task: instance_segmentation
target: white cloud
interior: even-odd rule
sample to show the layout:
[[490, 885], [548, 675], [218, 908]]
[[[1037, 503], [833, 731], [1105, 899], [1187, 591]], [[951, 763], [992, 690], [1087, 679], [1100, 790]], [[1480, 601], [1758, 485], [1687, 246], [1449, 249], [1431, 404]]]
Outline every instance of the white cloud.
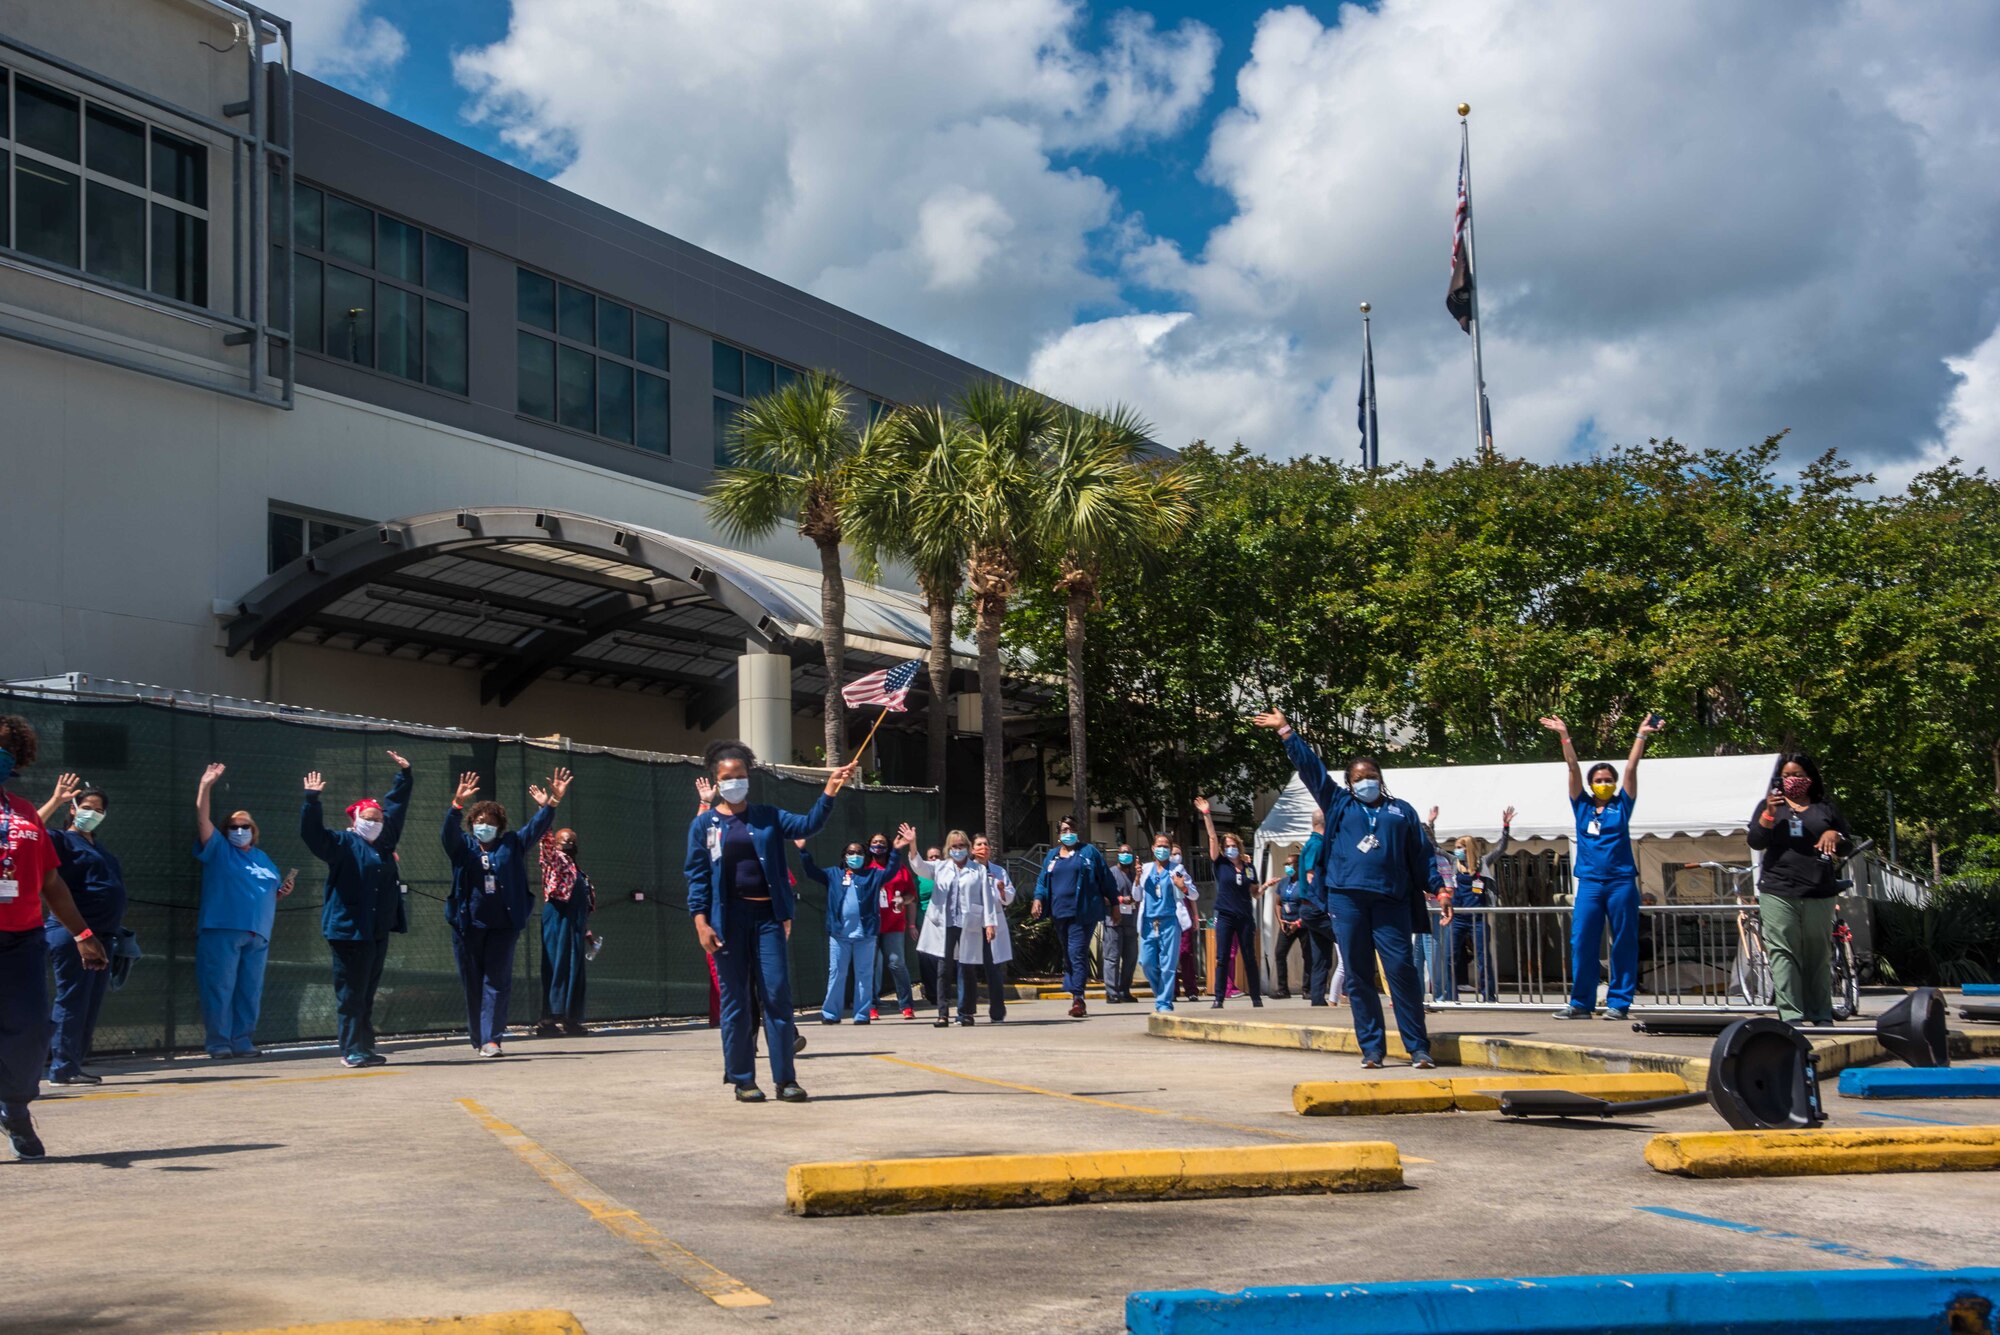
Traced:
[[2000, 476], [2000, 326], [1996, 328], [1966, 356], [1945, 358], [1945, 365], [1956, 381], [1938, 418], [1939, 432], [1918, 454], [1877, 470], [1880, 488], [1890, 491], [1902, 490], [1915, 475], [1957, 458], [1965, 468], [1984, 468], [1990, 473]]
[[283, 10], [292, 23], [295, 49], [294, 65], [298, 70], [379, 104], [387, 104], [394, 71], [408, 51], [404, 33], [385, 17], [366, 13], [371, 0], [293, 0]]
[[1162, 32], [1143, 14], [1116, 14], [1093, 46], [1081, 0], [970, 4], [957, 0], [762, 0], [752, 15], [744, 6], [517, 0], [505, 39], [457, 57], [458, 78], [473, 92], [472, 115], [499, 128], [510, 144], [556, 168], [556, 182], [863, 314], [931, 340], [1002, 372], [1020, 368], [1040, 335], [1069, 327], [1079, 311], [1116, 304], [1117, 284], [1103, 273], [1119, 219], [1114, 194], [1100, 178], [1055, 160], [1069, 154], [1123, 151], [1180, 128], [1208, 93], [1218, 41], [1207, 28], [1190, 22]]
[[1204, 174], [1233, 197], [1237, 211], [1192, 255], [1158, 242], [1133, 246], [1124, 273], [1188, 312], [1171, 326], [1118, 321], [1050, 336], [1030, 361], [1034, 375], [1086, 400], [1127, 393], [1159, 421], [1164, 439], [1241, 437], [1271, 454], [1353, 449], [1359, 299], [1374, 301], [1384, 458], [1447, 457], [1469, 451], [1474, 425], [1468, 342], [1443, 311], [1458, 144], [1454, 103], [1472, 102], [1487, 380], [1502, 449], [1548, 459], [1584, 442], [1639, 441], [1668, 433], [1695, 445], [1741, 445], [1788, 426], [1799, 455], [1835, 446], [1869, 465], [1911, 458], [1940, 434], [1939, 414], [1958, 385], [1944, 439], [1976, 434], [1990, 348], [1949, 366], [2000, 318], [2000, 125], [1987, 90], [2000, 55], [2000, 8], [1989, 4], [1757, 6], [1718, 0], [1662, 6], [1387, 0], [1375, 12], [1347, 5], [1331, 29], [1297, 7], [1264, 14], [1232, 108], [1214, 127]]

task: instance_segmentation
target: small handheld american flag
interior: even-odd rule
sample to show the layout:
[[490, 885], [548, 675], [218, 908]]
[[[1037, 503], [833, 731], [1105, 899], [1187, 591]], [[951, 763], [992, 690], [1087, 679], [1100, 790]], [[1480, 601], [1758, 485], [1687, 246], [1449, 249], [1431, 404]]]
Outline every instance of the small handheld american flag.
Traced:
[[923, 665], [923, 660], [919, 659], [876, 671], [858, 679], [842, 689], [843, 699], [849, 708], [879, 707], [886, 711], [905, 711], [908, 693]]

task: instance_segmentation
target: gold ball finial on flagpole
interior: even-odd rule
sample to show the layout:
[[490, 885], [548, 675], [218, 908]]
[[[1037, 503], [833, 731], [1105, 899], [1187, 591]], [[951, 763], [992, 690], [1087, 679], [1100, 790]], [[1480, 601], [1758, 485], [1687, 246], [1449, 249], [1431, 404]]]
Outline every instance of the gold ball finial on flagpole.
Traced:
[[1469, 103], [1461, 102], [1457, 108], [1457, 112], [1462, 118], [1468, 116], [1471, 109]]
[[1370, 303], [1364, 300], [1359, 305], [1360, 312], [1365, 316], [1369, 314], [1372, 308]]

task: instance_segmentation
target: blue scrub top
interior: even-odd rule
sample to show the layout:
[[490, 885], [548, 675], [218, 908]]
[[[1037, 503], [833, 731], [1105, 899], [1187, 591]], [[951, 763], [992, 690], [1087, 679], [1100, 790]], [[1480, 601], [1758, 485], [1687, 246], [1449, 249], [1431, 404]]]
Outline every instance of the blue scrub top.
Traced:
[[1252, 917], [1254, 912], [1250, 890], [1251, 883], [1248, 871], [1244, 864], [1247, 854], [1240, 854], [1235, 862], [1225, 856], [1214, 864], [1216, 895], [1214, 903], [1215, 912], [1241, 918]]
[[[126, 908], [127, 894], [119, 859], [98, 841], [94, 842], [72, 828], [49, 832], [59, 858], [59, 872], [87, 926], [95, 934], [108, 935], [120, 926]], [[45, 924], [60, 927], [51, 913]]]
[[1066, 857], [1052, 850], [1043, 874], [1046, 879], [1052, 915], [1057, 918], [1072, 919], [1080, 916], [1081, 897], [1089, 881], [1090, 864], [1081, 853], [1073, 853]]
[[281, 878], [280, 870], [262, 850], [255, 847], [239, 849], [230, 844], [219, 827], [194, 853], [203, 868], [198, 930], [246, 930], [269, 940], [272, 934]]
[[862, 920], [861, 896], [861, 882], [867, 873], [844, 868], [834, 874], [841, 881], [838, 906], [840, 934], [845, 940], [860, 940], [869, 935]]
[[[1635, 800], [1621, 787], [1600, 812], [1589, 794], [1573, 799], [1576, 828], [1575, 839], [1574, 875], [1581, 880], [1613, 880], [1636, 879], [1637, 871], [1630, 840], [1630, 820]], [[1593, 821], [1597, 824], [1598, 833], [1589, 833]]]

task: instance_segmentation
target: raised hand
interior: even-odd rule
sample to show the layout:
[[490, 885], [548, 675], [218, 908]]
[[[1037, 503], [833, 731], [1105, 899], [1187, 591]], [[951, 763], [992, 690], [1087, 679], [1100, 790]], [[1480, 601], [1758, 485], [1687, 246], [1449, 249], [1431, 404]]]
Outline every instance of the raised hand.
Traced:
[[325, 779], [320, 772], [314, 771], [305, 776], [303, 783], [304, 791], [311, 793], [321, 793], [325, 786]]
[[805, 850], [807, 842], [804, 838], [793, 839], [794, 846], [801, 851]]
[[1251, 721], [1257, 726], [1277, 730], [1281, 729], [1287, 726], [1288, 721], [1283, 711], [1276, 708], [1254, 714]]
[[454, 795], [454, 804], [462, 806], [466, 802], [476, 797], [480, 789], [480, 776], [475, 772], [466, 772], [461, 774]]
[[551, 804], [551, 798], [549, 793], [538, 785], [530, 783], [527, 790], [530, 797], [538, 806], [546, 806]]
[[411, 762], [399, 753], [393, 750], [389, 750], [385, 752], [399, 768], [406, 770], [411, 769]]
[[1516, 813], [1516, 809], [1510, 805], [1503, 810], [1502, 819], [1503, 826], [1510, 826], [1513, 818]]
[[1424, 824], [1431, 826], [1435, 826], [1440, 814], [1440, 808], [1434, 805], [1430, 808]]
[[701, 775], [696, 778], [694, 782], [700, 804], [704, 806], [714, 806], [718, 794], [716, 784], [705, 775]]
[[1196, 811], [1205, 816], [1209, 815], [1211, 811], [1211, 805], [1208, 799], [1202, 796], [1197, 796], [1194, 800], [1194, 806]]
[[906, 822], [899, 824], [894, 846], [900, 848], [913, 848], [917, 840], [917, 833], [913, 826]]
[[211, 763], [205, 769], [199, 785], [205, 789], [213, 786], [222, 777], [226, 770], [226, 765], [221, 763]]
[[855, 760], [833, 770], [830, 774], [824, 789], [828, 796], [836, 795], [846, 783], [850, 781], [858, 768], [859, 761]]
[[554, 770], [549, 783], [549, 790], [556, 802], [560, 802], [565, 796], [573, 781], [573, 773], [565, 768], [559, 767]]
[[1650, 715], [1641, 721], [1637, 733], [1642, 737], [1653, 735], [1663, 730], [1664, 721], [1654, 722]]
[[1546, 716], [1539, 719], [1540, 725], [1566, 738], [1568, 734], [1567, 726], [1561, 718], [1553, 716]]
[[51, 802], [59, 804], [71, 802], [82, 789], [83, 785], [78, 775], [66, 772], [59, 776], [52, 791]]

